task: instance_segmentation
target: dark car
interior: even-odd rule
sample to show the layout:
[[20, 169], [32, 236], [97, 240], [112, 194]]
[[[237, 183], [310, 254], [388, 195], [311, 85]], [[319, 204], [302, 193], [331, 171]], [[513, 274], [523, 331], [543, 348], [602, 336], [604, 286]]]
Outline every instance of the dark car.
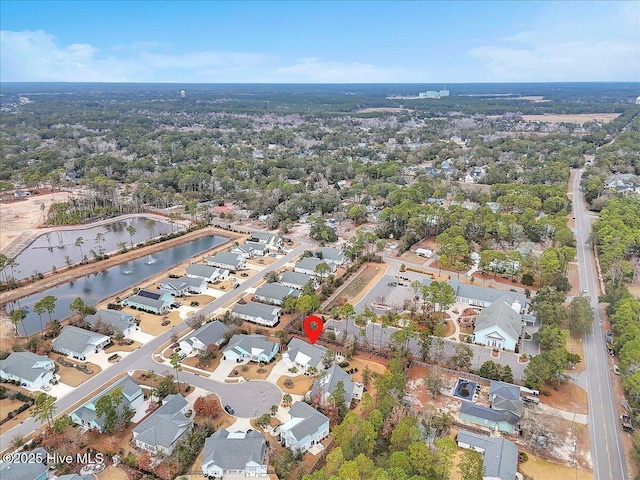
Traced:
[[234, 409], [229, 405], [225, 405], [224, 408], [225, 411], [230, 415], [234, 415]]

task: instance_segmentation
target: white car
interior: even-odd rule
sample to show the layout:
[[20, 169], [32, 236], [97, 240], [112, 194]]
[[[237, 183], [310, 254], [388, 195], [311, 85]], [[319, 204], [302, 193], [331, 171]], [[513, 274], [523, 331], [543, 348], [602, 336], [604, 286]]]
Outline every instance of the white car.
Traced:
[[41, 387], [42, 390], [46, 392], [50, 391], [51, 389], [51, 387], [49, 385], [45, 384], [44, 383]]
[[613, 366], [613, 370], [614, 374], [618, 375], [622, 375], [621, 374], [619, 367], [619, 366], [614, 364]]

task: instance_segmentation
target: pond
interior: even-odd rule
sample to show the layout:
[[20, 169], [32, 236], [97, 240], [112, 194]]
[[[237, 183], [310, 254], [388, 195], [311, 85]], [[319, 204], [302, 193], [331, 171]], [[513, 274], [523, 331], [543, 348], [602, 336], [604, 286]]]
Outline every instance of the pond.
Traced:
[[[7, 304], [6, 309], [9, 313], [17, 308], [26, 308], [29, 312], [24, 320], [18, 326], [19, 335], [30, 335], [41, 330], [40, 317], [33, 312], [33, 306], [45, 296], [51, 295], [57, 298], [55, 311], [51, 314], [53, 319], [63, 320], [73, 314], [68, 307], [76, 297], [81, 297], [87, 305], [93, 305], [124, 290], [135, 287], [145, 279], [201, 253], [229, 241], [228, 237], [214, 236], [206, 236], [141, 258], [108, 268], [100, 272], [83, 277], [71, 282], [23, 298], [17, 301]], [[49, 315], [45, 312], [42, 316], [42, 326], [46, 326]]]
[[[87, 228], [50, 231], [42, 234], [15, 258], [17, 265], [12, 270], [7, 268], [6, 274], [20, 280], [38, 273], [46, 273], [55, 269], [80, 263], [82, 258], [91, 260], [101, 249], [105, 254], [119, 250], [123, 244], [129, 247], [178, 229], [179, 225], [154, 220], [148, 223], [149, 219], [142, 216], [118, 220], [101, 226], [87, 226]], [[131, 237], [128, 230], [132, 232]]]

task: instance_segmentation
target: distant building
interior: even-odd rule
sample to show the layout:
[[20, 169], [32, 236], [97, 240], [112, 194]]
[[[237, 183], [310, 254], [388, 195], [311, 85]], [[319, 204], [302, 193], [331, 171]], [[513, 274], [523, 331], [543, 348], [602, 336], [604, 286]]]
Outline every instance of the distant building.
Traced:
[[451, 93], [447, 90], [442, 89], [444, 90], [436, 91], [428, 91], [419, 93], [419, 98], [422, 99], [438, 99], [442, 97], [447, 97]]

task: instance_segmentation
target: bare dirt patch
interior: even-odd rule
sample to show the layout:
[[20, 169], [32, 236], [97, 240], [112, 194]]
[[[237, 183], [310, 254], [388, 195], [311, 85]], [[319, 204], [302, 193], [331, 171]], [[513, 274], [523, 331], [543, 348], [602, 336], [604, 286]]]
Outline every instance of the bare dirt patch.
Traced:
[[[278, 379], [276, 383], [279, 388], [285, 393], [300, 395], [303, 395], [310, 391], [315, 377], [310, 377], [302, 375], [297, 377], [282, 376]], [[293, 383], [293, 387], [289, 388], [290, 387], [285, 386], [285, 380], [290, 379]]]
[[542, 480], [549, 479], [561, 479], [561, 478], [581, 480], [593, 480], [593, 472], [586, 470], [573, 468], [546, 460], [527, 452], [528, 458], [526, 462], [519, 464], [520, 471], [533, 478]]
[[134, 341], [130, 345], [115, 343], [109, 347], [103, 350], [107, 353], [126, 352], [130, 352], [135, 350], [141, 347], [143, 345], [139, 342]]
[[541, 395], [541, 401], [549, 406], [569, 412], [574, 412], [580, 414], [587, 414], [588, 410], [587, 395], [585, 390], [572, 383], [569, 383], [560, 387], [560, 390], [556, 391], [554, 388], [547, 385], [543, 390], [550, 395]]
[[126, 472], [120, 468], [112, 465], [110, 465], [103, 471], [97, 474], [98, 480], [130, 480]]
[[262, 266], [266, 266], [270, 265], [276, 261], [278, 259], [274, 257], [270, 257], [266, 256], [267, 257], [258, 257], [250, 259], [247, 259], [246, 263], [249, 264], [262, 267]]
[[0, 408], [1, 416], [6, 416], [10, 412], [22, 406], [24, 402], [16, 400], [9, 398], [5, 398], [0, 400]]
[[[275, 365], [275, 362], [269, 364], [263, 365], [255, 364], [251, 363], [236, 367], [230, 376], [230, 377], [234, 377], [233, 372], [238, 372], [237, 376], [241, 376], [248, 380], [262, 380], [266, 379]], [[248, 370], [244, 370], [245, 367]]]
[[64, 360], [69, 363], [88, 366], [92, 373], [90, 374], [85, 373], [77, 368], [61, 365], [58, 360], [61, 354], [53, 354], [53, 353], [48, 356], [57, 363], [56, 364], [59, 368], [58, 373], [60, 376], [60, 382], [71, 386], [76, 387], [80, 385], [101, 371], [101, 368], [97, 365], [87, 362], [78, 362], [65, 357]]
[[525, 121], [534, 121], [552, 123], [566, 123], [583, 124], [587, 122], [594, 121], [602, 123], [608, 123], [620, 116], [620, 113], [590, 113], [588, 114], [549, 114], [527, 115], [522, 116]]
[[346, 286], [336, 295], [334, 299], [324, 310], [329, 310], [338, 304], [340, 299], [344, 299], [353, 305], [359, 302], [368, 292], [372, 286], [376, 284], [385, 273], [387, 268], [386, 264], [366, 264]]
[[[141, 312], [130, 308], [123, 308], [123, 312], [129, 313], [136, 316], [140, 321], [140, 327], [143, 332], [151, 335], [158, 336], [182, 321], [178, 312], [176, 311], [172, 311], [168, 314], [164, 316]], [[162, 326], [165, 320], [170, 322], [168, 325]]]

